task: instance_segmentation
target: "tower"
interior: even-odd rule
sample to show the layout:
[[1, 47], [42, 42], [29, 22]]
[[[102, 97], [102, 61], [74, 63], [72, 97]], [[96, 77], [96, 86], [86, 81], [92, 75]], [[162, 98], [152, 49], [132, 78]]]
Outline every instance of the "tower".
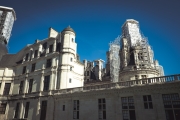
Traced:
[[13, 25], [13, 24], [16, 19], [16, 15], [14, 10], [13, 9], [13, 8], [8, 7], [0, 6], [0, 61], [2, 57], [2, 56], [8, 52], [7, 48], [6, 47], [7, 43], [8, 44], [10, 36], [11, 36], [11, 32]]
[[159, 64], [155, 64], [154, 56], [153, 51], [150, 46], [147, 39], [141, 34], [138, 21], [131, 19], [126, 20], [126, 21], [122, 27], [121, 49], [120, 52], [121, 65], [120, 66], [120, 81], [129, 80], [142, 79], [152, 77], [156, 77], [164, 75], [163, 70], [163, 69]]
[[76, 53], [77, 49], [77, 44], [75, 42], [75, 33], [73, 29], [69, 26], [68, 27], [64, 29], [61, 33], [60, 38], [61, 36], [61, 46], [60, 50], [61, 56], [60, 63], [61, 61], [60, 72], [60, 87], [61, 89], [66, 88], [79, 87], [83, 86], [83, 82], [84, 68], [83, 63], [82, 65], [79, 61], [78, 63], [78, 58]]

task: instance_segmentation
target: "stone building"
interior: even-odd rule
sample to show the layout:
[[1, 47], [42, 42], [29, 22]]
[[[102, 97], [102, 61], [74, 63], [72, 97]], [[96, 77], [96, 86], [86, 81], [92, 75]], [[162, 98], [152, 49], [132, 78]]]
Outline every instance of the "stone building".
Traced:
[[69, 26], [60, 32], [58, 32], [52, 28], [49, 28], [48, 38], [41, 40], [37, 40], [32, 44], [26, 46], [17, 53], [15, 54], [4, 53], [0, 62], [0, 120], [73, 120], [145, 120], [180, 120], [180, 75], [165, 76], [157, 61], [153, 59], [153, 52], [148, 44], [143, 45], [143, 41], [138, 27], [134, 27], [137, 33], [130, 32], [132, 28], [129, 26], [138, 26], [138, 22], [134, 20], [127, 20], [123, 26], [123, 35], [110, 45], [110, 49], [107, 53], [107, 57], [106, 68], [103, 67], [104, 61], [100, 59], [90, 62], [85, 60], [82, 64], [77, 53], [77, 44], [75, 39], [76, 35], [74, 30]]

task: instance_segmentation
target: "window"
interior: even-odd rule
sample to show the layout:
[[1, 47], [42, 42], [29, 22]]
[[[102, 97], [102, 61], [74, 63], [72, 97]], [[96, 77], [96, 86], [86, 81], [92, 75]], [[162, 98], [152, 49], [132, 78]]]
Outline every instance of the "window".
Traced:
[[73, 58], [70, 58], [71, 63], [73, 60]]
[[134, 101], [133, 97], [123, 97], [121, 98], [122, 104], [122, 110], [123, 116], [123, 120], [136, 120], [135, 111]]
[[19, 90], [19, 94], [22, 94], [23, 92], [23, 83], [25, 82], [21, 81], [20, 83]]
[[19, 104], [18, 102], [16, 106], [14, 118], [17, 118], [19, 113]]
[[33, 80], [34, 79], [30, 79], [29, 84], [29, 88], [28, 93], [31, 93], [32, 92]]
[[74, 39], [72, 37], [72, 42], [74, 42]]
[[45, 120], [46, 118], [46, 113], [47, 105], [47, 101], [42, 101], [41, 108], [41, 113], [40, 120]]
[[33, 65], [32, 63], [31, 72], [34, 72], [36, 64], [35, 62]]
[[98, 105], [99, 119], [101, 120], [105, 120], [106, 118], [106, 103], [105, 98], [100, 98], [102, 99], [98, 99]]
[[51, 62], [52, 64], [51, 59], [47, 59], [46, 65], [46, 69], [47, 68], [51, 67]]
[[26, 102], [25, 111], [24, 118], [28, 118], [28, 116], [29, 106], [30, 102]]
[[147, 76], [145, 75], [141, 75], [142, 80], [143, 79], [147, 78]]
[[87, 71], [87, 76], [89, 76], [89, 71]]
[[29, 53], [27, 53], [25, 59], [25, 61], [28, 61]]
[[70, 67], [70, 71], [72, 71], [72, 67]]
[[138, 58], [139, 60], [143, 60], [143, 53], [139, 52], [141, 53], [138, 53]]
[[23, 69], [22, 74], [26, 73], [26, 66], [24, 66]]
[[61, 47], [60, 49], [61, 46], [61, 43], [57, 43], [56, 50], [56, 52], [60, 52]]
[[34, 54], [34, 58], [37, 58], [38, 54], [38, 50], [35, 50]]
[[137, 75], [135, 75], [135, 80], [138, 80], [139, 78], [139, 76]]
[[153, 107], [151, 95], [144, 95], [143, 98], [144, 104], [144, 108], [147, 109], [153, 109]]
[[47, 50], [46, 49], [47, 47], [47, 42], [46, 42], [44, 43], [43, 44], [43, 49]]
[[45, 91], [49, 90], [49, 87], [50, 75], [46, 76], [45, 75], [44, 82], [44, 87], [43, 91]]
[[72, 81], [70, 77], [69, 79], [69, 83], [73, 82]]
[[0, 114], [5, 114], [6, 108], [7, 103], [1, 103], [0, 106]]
[[65, 111], [65, 105], [63, 105], [63, 111]]
[[31, 49], [30, 52], [30, 59], [28, 60], [32, 60], [32, 55], [33, 51]]
[[9, 95], [9, 94], [11, 83], [5, 83], [5, 85], [3, 95]]
[[49, 53], [52, 53], [53, 51], [53, 45], [50, 45], [49, 48]]
[[79, 100], [74, 100], [73, 103], [74, 101], [73, 110], [73, 119], [79, 119]]
[[173, 93], [175, 94], [163, 94], [162, 96], [165, 110], [166, 118], [166, 120], [179, 120], [180, 118], [180, 98], [178, 93]]

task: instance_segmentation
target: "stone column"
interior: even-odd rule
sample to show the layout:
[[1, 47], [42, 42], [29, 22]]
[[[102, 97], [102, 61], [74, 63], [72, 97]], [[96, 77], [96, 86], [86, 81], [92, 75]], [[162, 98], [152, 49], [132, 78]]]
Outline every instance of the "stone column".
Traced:
[[23, 93], [27, 93], [27, 89], [28, 89], [27, 85], [28, 81], [26, 76], [24, 83], [23, 89]]
[[46, 54], [50, 53], [49, 52], [49, 45], [47, 43], [47, 47], [48, 46], [46, 50]]
[[23, 117], [24, 109], [23, 101], [20, 102], [19, 113], [19, 118], [22, 118]]
[[38, 53], [37, 58], [41, 57], [40, 56], [40, 52], [42, 52], [42, 45], [40, 44], [38, 49]]
[[34, 59], [34, 53], [35, 51], [32, 52], [32, 57], [30, 58]]
[[3, 95], [4, 88], [5, 86], [5, 81], [2, 80], [0, 90], [0, 95]]
[[38, 97], [37, 103], [36, 116], [36, 120], [39, 120], [40, 118], [40, 109], [41, 111], [40, 107], [41, 103], [40, 105], [40, 99]]
[[53, 90], [53, 85], [54, 81], [53, 83], [54, 79], [54, 77], [53, 70], [50, 76], [50, 77], [49, 90]]
[[53, 47], [53, 52], [56, 52], [56, 40], [54, 40]]
[[10, 91], [9, 90], [9, 95], [12, 95], [13, 87], [14, 86], [14, 82], [11, 82]]
[[39, 91], [43, 91], [43, 88], [44, 84], [43, 86], [44, 78], [44, 74], [42, 73], [40, 82]]
[[52, 58], [52, 67], [56, 66], [56, 58]]

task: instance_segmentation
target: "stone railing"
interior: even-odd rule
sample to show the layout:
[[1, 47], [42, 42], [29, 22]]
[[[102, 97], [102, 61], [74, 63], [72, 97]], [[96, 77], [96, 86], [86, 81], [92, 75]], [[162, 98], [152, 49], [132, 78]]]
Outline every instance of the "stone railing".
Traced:
[[119, 82], [111, 83], [113, 82], [106, 84], [108, 83], [97, 85], [87, 86], [83, 87], [71, 88], [67, 89], [55, 90], [52, 91], [53, 94], [63, 94], [68, 93], [83, 92], [92, 90], [109, 89], [124, 87], [126, 87], [136, 85], [152, 84], [157, 83], [166, 83], [171, 82], [180, 81], [180, 74], [178, 74], [176, 75], [165, 76], [159, 77], [150, 78], [135, 80], [123, 81]]

